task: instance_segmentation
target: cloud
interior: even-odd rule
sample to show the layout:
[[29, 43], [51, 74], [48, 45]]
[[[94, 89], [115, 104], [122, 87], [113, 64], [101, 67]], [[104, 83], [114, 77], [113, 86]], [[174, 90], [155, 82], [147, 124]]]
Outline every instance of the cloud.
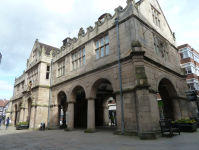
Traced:
[[13, 91], [13, 85], [10, 84], [6, 81], [4, 81], [0, 80], [0, 92], [2, 96], [3, 92], [9, 92]]

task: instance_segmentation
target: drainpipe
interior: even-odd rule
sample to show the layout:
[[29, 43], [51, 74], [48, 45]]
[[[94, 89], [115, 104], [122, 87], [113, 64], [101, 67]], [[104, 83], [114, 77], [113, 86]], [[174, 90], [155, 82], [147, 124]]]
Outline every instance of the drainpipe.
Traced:
[[48, 117], [48, 123], [47, 128], [49, 128], [49, 123], [50, 111], [51, 97], [51, 92], [52, 86], [51, 88], [52, 84], [52, 79], [53, 65], [53, 58], [51, 61], [51, 75], [50, 86], [49, 99], [49, 104]]
[[118, 26], [119, 21], [117, 17], [115, 20], [117, 31], [117, 38], [118, 52], [118, 60], [119, 70], [119, 74], [120, 88], [120, 92], [121, 104], [121, 108], [122, 122], [122, 134], [124, 134], [124, 122], [123, 107], [123, 97], [122, 88], [121, 75], [121, 71], [120, 56], [120, 51], [119, 36], [119, 28], [118, 30], [119, 24]]

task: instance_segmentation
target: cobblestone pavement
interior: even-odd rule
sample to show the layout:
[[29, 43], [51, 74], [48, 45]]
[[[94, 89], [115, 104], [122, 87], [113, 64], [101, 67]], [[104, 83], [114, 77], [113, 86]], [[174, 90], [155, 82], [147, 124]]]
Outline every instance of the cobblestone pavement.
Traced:
[[26, 150], [24, 149], [31, 150], [59, 150], [63, 149], [76, 150], [100, 150], [104, 149], [109, 150], [161, 150], [169, 149], [174, 150], [199, 150], [199, 130], [193, 133], [181, 133], [181, 135], [176, 134], [171, 138], [168, 136], [164, 137], [158, 136], [157, 140], [141, 140], [137, 137], [134, 136], [132, 137], [117, 135], [113, 135], [111, 130], [98, 130], [100, 131], [92, 134], [87, 133], [83, 133], [83, 130], [79, 129], [75, 131], [70, 132], [66, 132], [63, 130], [34, 131], [24, 130], [17, 130], [16, 131], [14, 127], [10, 127], [7, 131], [3, 125], [0, 131], [0, 150]]

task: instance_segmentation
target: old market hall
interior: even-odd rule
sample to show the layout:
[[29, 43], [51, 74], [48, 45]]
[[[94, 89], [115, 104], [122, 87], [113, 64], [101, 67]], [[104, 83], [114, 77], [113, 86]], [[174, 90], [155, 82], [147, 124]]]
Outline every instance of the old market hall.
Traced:
[[[108, 101], [111, 98], [116, 101], [116, 113], [117, 129], [115, 133], [125, 132], [124, 134], [138, 135], [141, 139], [148, 138], [155, 138], [156, 131], [160, 130], [159, 121], [160, 119], [158, 106], [157, 95], [159, 93], [164, 104], [164, 117], [171, 120], [180, 119], [184, 116], [189, 117], [196, 117], [196, 102], [188, 102], [184, 90], [188, 90], [185, 73], [181, 68], [175, 34], [171, 29], [161, 8], [157, 0], [140, 0], [136, 4], [134, 0], [127, 0], [127, 5], [124, 9], [120, 6], [116, 8], [114, 14], [105, 13], [95, 22], [95, 26], [90, 26], [85, 30], [81, 27], [77, 37], [72, 38], [69, 37], [63, 40], [63, 44], [60, 48], [56, 48], [43, 43], [36, 39], [26, 65], [26, 69], [21, 76], [15, 79], [14, 92], [7, 114], [15, 124], [18, 122], [29, 122], [29, 129], [38, 129], [42, 121], [51, 127], [56, 129], [67, 125], [67, 129], [72, 131], [78, 128], [84, 128], [94, 132], [96, 131], [96, 126], [103, 126], [109, 124]], [[60, 126], [60, 117], [62, 111], [64, 123]]]

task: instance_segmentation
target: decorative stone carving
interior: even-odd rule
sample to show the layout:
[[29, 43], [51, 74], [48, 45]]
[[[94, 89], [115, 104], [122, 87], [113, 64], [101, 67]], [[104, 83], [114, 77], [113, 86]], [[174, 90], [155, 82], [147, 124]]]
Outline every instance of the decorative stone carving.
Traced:
[[80, 28], [78, 35], [79, 36], [81, 36], [85, 34], [85, 32], [83, 28]]
[[132, 48], [137, 47], [142, 47], [141, 43], [137, 40], [138, 41], [134, 41], [134, 39], [131, 44], [131, 46]]
[[137, 81], [137, 85], [142, 86], [148, 86], [148, 82], [147, 77], [145, 73], [145, 69], [144, 66], [136, 66], [135, 68]]

